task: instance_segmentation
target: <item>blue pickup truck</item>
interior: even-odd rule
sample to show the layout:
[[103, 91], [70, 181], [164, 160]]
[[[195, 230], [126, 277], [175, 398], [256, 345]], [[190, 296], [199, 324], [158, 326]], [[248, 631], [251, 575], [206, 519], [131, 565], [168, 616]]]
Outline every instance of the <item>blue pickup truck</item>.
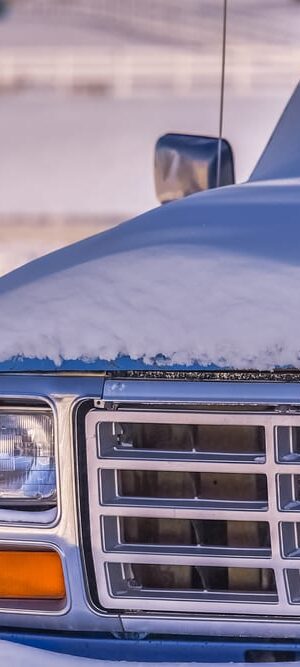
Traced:
[[0, 638], [64, 654], [114, 661], [224, 663], [283, 662], [300, 660], [300, 129], [300, 92], [297, 88], [248, 183], [236, 185], [230, 146], [220, 139], [169, 135], [158, 141], [156, 157], [156, 184], [163, 206], [111, 230], [39, 259], [0, 279]]

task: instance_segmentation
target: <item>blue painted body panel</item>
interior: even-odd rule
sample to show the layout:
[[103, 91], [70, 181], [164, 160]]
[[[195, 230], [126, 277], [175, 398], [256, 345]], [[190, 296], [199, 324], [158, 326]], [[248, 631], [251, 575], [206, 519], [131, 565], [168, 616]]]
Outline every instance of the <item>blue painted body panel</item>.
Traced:
[[16, 357], [0, 363], [0, 372], [52, 372], [56, 371], [65, 372], [83, 372], [128, 371], [148, 370], [153, 371], [157, 370], [174, 371], [201, 371], [199, 370], [211, 371], [218, 370], [217, 365], [210, 365], [205, 367], [198, 364], [194, 364], [190, 366], [178, 365], [172, 365], [165, 363], [160, 359], [154, 364], [147, 364], [140, 360], [135, 360], [124, 356], [112, 361], [98, 359], [94, 361], [85, 361], [81, 359], [73, 360], [62, 360], [58, 366], [53, 360], [46, 358], [43, 359]]
[[0, 632], [0, 639], [59, 653], [102, 660], [144, 662], [171, 662], [236, 663], [249, 662], [250, 652], [278, 652], [278, 657], [283, 662], [287, 653], [291, 661], [300, 660], [300, 643], [292, 642], [266, 642], [235, 640], [236, 639], [226, 641], [188, 638], [179, 641], [174, 637], [156, 637], [143, 639], [135, 638], [115, 638], [109, 635], [96, 635], [60, 634], [12, 632]]

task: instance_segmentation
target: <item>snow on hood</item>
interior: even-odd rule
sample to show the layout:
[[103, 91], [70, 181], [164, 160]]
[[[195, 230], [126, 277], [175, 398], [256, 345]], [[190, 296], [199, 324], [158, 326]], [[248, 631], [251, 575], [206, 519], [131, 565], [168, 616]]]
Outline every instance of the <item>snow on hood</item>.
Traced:
[[115, 360], [124, 356], [147, 363], [206, 367], [210, 365], [240, 369], [268, 369], [278, 366], [300, 366], [300, 182], [289, 182], [245, 184], [202, 193], [152, 211], [118, 227], [41, 258], [0, 279], [0, 303], [1, 317], [0, 362], [16, 357], [52, 359], [58, 367], [63, 360]]

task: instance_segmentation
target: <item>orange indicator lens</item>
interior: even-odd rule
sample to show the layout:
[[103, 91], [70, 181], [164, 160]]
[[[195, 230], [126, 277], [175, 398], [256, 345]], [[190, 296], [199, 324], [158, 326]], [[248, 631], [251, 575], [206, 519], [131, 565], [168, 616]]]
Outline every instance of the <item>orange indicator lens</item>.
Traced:
[[30, 598], [39, 599], [63, 599], [66, 593], [61, 560], [58, 554], [54, 551], [42, 551], [38, 552], [28, 551], [0, 551], [0, 598], [13, 599], [26, 599]]

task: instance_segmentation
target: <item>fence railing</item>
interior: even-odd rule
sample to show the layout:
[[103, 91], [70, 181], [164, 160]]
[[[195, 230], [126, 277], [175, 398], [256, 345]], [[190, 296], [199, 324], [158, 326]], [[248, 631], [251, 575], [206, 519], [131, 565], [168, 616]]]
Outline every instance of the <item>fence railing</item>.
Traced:
[[[181, 95], [197, 95], [205, 90], [220, 86], [220, 58], [214, 53], [199, 54], [175, 50], [171, 52], [166, 50], [139, 48], [128, 50], [113, 51], [85, 48], [73, 49], [49, 49], [31, 48], [0, 50], [0, 88], [7, 88], [35, 86], [45, 86], [75, 88], [90, 88], [103, 94], [125, 97], [141, 93], [162, 93]], [[276, 48], [271, 54], [269, 48], [265, 53], [256, 51], [250, 54], [241, 48], [228, 50], [226, 82], [227, 87], [242, 92], [269, 88], [274, 90], [274, 85], [289, 86], [299, 78], [300, 47], [293, 49]]]

